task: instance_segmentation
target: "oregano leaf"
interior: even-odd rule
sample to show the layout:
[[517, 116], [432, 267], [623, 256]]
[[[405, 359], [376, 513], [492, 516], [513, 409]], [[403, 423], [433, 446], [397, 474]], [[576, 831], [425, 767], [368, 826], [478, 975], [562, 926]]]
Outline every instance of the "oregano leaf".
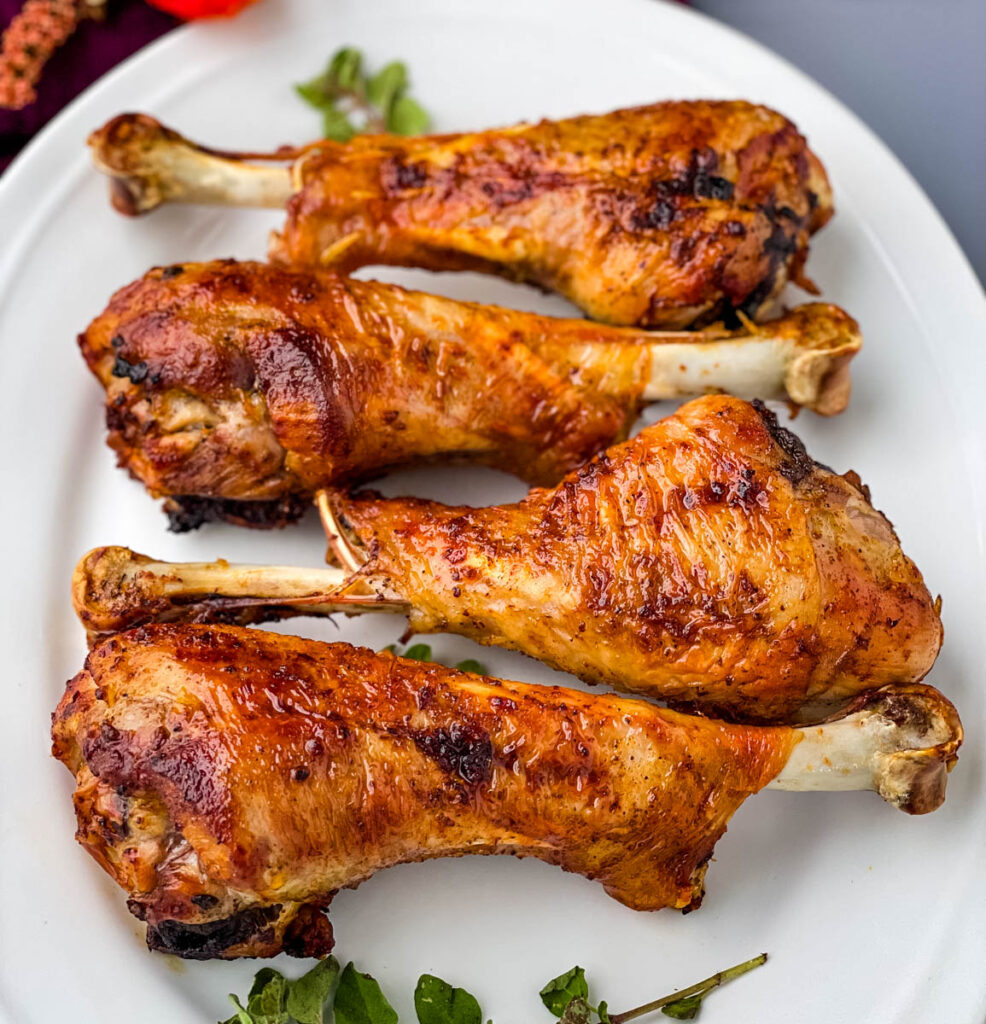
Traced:
[[229, 999], [236, 1009], [236, 1013], [225, 1021], [219, 1024], [254, 1024], [254, 1019], [242, 1006], [237, 997], [233, 994], [229, 994]]
[[409, 83], [406, 65], [399, 61], [394, 61], [388, 64], [368, 80], [366, 90], [367, 99], [373, 104], [384, 114], [385, 118], [396, 99], [404, 93]]
[[385, 998], [379, 985], [370, 975], [358, 972], [351, 961], [342, 972], [336, 991], [334, 1005], [334, 1024], [398, 1024], [398, 1014]]
[[280, 972], [270, 968], [263, 968], [256, 975], [248, 997], [247, 1010], [258, 1024], [288, 1024], [288, 1017], [283, 1005], [286, 991], [286, 980]]
[[321, 109], [332, 105], [333, 101], [327, 90], [327, 79], [324, 73], [306, 82], [295, 84], [294, 89], [299, 96], [316, 109]]
[[414, 993], [414, 1004], [419, 1024], [482, 1024], [482, 1010], [477, 1000], [466, 990], [454, 987], [448, 983], [434, 976], [425, 974], [420, 977]]
[[288, 983], [285, 1007], [290, 1016], [299, 1024], [325, 1024], [325, 1006], [336, 980], [340, 973], [340, 966], [335, 957], [329, 956], [315, 965], [311, 970], [297, 979]]
[[411, 97], [405, 95], [397, 98], [394, 102], [386, 117], [386, 124], [387, 130], [393, 133], [403, 135], [416, 135], [424, 133], [430, 125], [430, 117], [421, 105]]
[[342, 47], [331, 57], [327, 73], [327, 77], [330, 84], [343, 91], [351, 91], [361, 84], [362, 55], [360, 51], [352, 47]]
[[557, 1017], [561, 1018], [569, 1005], [574, 999], [588, 1000], [588, 985], [585, 978], [585, 973], [582, 967], [577, 966], [548, 982], [539, 993], [545, 1007]]

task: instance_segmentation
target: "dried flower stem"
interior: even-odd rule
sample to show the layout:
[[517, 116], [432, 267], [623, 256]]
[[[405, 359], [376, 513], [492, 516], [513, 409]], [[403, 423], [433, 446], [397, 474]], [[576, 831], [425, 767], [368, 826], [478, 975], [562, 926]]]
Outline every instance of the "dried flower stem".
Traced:
[[87, 0], [27, 0], [24, 6], [7, 27], [0, 43], [0, 108], [19, 110], [33, 102], [37, 97], [35, 88], [45, 65], [52, 55], [69, 37], [83, 18], [100, 15], [103, 5], [102, 1], [94, 3]]

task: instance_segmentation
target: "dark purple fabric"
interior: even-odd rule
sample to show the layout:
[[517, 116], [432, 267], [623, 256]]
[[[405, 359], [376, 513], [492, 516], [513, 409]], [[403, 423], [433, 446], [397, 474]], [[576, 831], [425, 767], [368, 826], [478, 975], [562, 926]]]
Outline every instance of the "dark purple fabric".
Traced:
[[[106, 18], [102, 22], [85, 20], [47, 64], [37, 88], [38, 100], [20, 111], [0, 110], [0, 173], [29, 139], [81, 91], [129, 55], [180, 23], [178, 19], [153, 8], [141, 0], [108, 0]], [[22, 6], [22, 0], [0, 0], [0, 26], [6, 27]]]

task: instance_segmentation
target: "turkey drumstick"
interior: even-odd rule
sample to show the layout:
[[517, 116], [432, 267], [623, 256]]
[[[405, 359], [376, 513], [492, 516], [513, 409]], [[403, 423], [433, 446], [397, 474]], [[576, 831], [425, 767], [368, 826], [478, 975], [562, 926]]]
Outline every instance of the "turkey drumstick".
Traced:
[[675, 329], [718, 319], [737, 308], [756, 318], [768, 313], [788, 278], [811, 288], [802, 274], [810, 237], [832, 214], [831, 191], [823, 168], [793, 124], [778, 113], [746, 102], [674, 101], [614, 112], [473, 133], [408, 138], [384, 135], [358, 136], [346, 143], [326, 141], [264, 155], [223, 153], [194, 145], [146, 115], [123, 114], [92, 134], [89, 141], [97, 167], [112, 176], [114, 204], [125, 213], [140, 213], [168, 200], [287, 207], [286, 225], [272, 240], [271, 257], [281, 262], [334, 267], [345, 273], [367, 264], [393, 264], [439, 270], [480, 270], [558, 291], [595, 320]]
[[914, 814], [938, 807], [963, 733], [953, 707], [930, 687], [885, 688], [865, 695], [838, 721], [806, 729], [739, 726], [676, 714], [645, 702], [490, 679], [339, 644], [326, 644], [237, 627], [153, 626], [117, 635], [89, 654], [84, 670], [71, 680], [53, 718], [53, 752], [76, 775], [77, 838], [128, 894], [130, 911], [146, 922], [149, 947], [189, 958], [326, 954], [333, 942], [325, 911], [334, 893], [394, 864], [473, 853], [531, 856], [599, 881], [610, 895], [633, 909], [694, 908], [701, 902], [706, 865], [730, 817], [747, 796], [765, 787], [875, 789], [890, 803]]
[[785, 721], [874, 686], [924, 678], [937, 656], [943, 634], [938, 609], [914, 564], [904, 555], [890, 523], [871, 504], [855, 475], [839, 476], [813, 463], [798, 440], [766, 410], [726, 396], [698, 399], [572, 474], [553, 490], [536, 490], [517, 504], [478, 509], [403, 498], [322, 496], [323, 512], [341, 562], [356, 572], [304, 570], [167, 565], [115, 548], [96, 550], [75, 571], [76, 610], [94, 636], [157, 619], [190, 618], [253, 621], [281, 615], [381, 609], [408, 612], [411, 632], [456, 632], [483, 643], [515, 649], [586, 680], [743, 720]]
[[387, 285], [252, 263], [218, 262], [158, 268], [118, 292], [79, 339], [85, 359], [106, 390], [109, 441], [122, 463], [155, 494], [166, 495], [174, 525], [188, 527], [210, 515], [258, 525], [285, 520], [300, 513], [320, 487], [365, 480], [398, 465], [448, 454], [492, 465], [535, 483], [549, 484], [624, 435], [643, 402], [720, 389], [752, 397], [785, 397], [828, 414], [844, 408], [849, 392], [848, 362], [861, 345], [855, 322], [835, 306], [813, 303], [751, 330], [661, 334], [463, 303]]

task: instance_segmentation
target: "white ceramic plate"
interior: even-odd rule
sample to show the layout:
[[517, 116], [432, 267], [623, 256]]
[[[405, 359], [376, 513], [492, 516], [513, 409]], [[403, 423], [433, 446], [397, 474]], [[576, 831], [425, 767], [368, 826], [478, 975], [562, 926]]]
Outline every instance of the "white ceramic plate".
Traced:
[[[319, 563], [323, 547], [313, 522], [277, 535], [215, 528], [176, 538], [142, 490], [117, 470], [103, 440], [101, 393], [77, 354], [73, 337], [115, 289], [155, 264], [223, 256], [260, 257], [278, 213], [172, 208], [133, 222], [112, 213], [82, 145], [87, 132], [123, 109], [143, 109], [212, 145], [251, 149], [313, 137], [319, 121], [290, 91], [342, 43], [362, 46], [374, 65], [397, 56], [409, 61], [416, 91], [442, 129], [462, 129], [686, 96], [744, 97], [774, 105], [795, 119], [831, 171], [839, 216], [813, 243], [810, 275], [863, 323], [867, 347], [855, 364], [853, 406], [835, 422], [803, 415], [795, 425], [820, 461], [861, 472], [935, 591], [943, 593], [947, 643], [930, 679], [959, 705], [969, 735], [944, 808], [928, 818], [909, 819], [869, 795], [761, 794], [738, 812], [708, 874], [706, 903], [697, 914], [636, 914], [608, 899], [597, 885], [532, 861], [480, 858], [398, 867], [337, 898], [331, 910], [340, 953], [375, 973], [407, 1021], [414, 981], [427, 970], [470, 988], [497, 1022], [550, 1021], [536, 995], [544, 981], [575, 963], [587, 966], [597, 994], [624, 1009], [766, 949], [770, 965], [708, 1001], [704, 1022], [982, 1022], [986, 1013], [984, 714], [984, 417], [986, 307], [972, 273], [935, 211], [891, 154], [830, 96], [779, 59], [712, 21], [668, 4], [627, 0], [501, 0], [481, 7], [445, 1], [267, 0], [234, 21], [181, 29], [114, 72], [57, 118], [0, 182], [0, 373], [4, 446], [4, 712], [0, 719], [0, 1017], [19, 1024], [67, 1019], [104, 1024], [207, 1024], [229, 1014], [226, 992], [245, 991], [257, 962], [189, 964], [149, 954], [117, 888], [74, 843], [70, 776], [48, 756], [49, 714], [85, 651], [69, 605], [68, 580], [77, 557], [92, 544], [118, 542], [164, 557]], [[519, 485], [493, 473], [438, 469], [392, 479], [388, 487], [475, 502], [516, 497]], [[477, 276], [388, 272], [386, 276], [455, 295], [559, 312], [563, 303]], [[553, 674], [518, 656], [475, 650], [463, 639], [437, 637], [437, 655], [479, 656], [494, 673], [540, 682]], [[369, 620], [297, 628], [380, 646], [397, 638], [399, 623]]]

